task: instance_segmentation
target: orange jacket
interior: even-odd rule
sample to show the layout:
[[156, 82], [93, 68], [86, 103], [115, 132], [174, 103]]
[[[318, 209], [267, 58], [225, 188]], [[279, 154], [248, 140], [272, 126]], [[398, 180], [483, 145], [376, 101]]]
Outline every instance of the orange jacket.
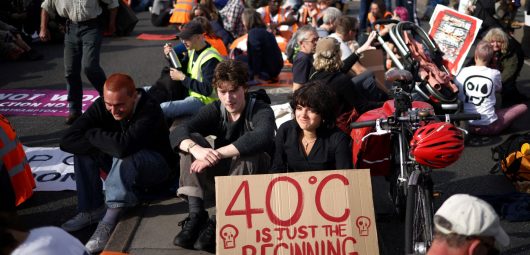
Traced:
[[[367, 18], [367, 19], [371, 25], [372, 24], [377, 20], [375, 16], [370, 12], [369, 11]], [[393, 15], [391, 12], [387, 11], [384, 15], [382, 19], [391, 19]], [[380, 25], [379, 30], [383, 29], [385, 27], [384, 25]]]
[[12, 186], [15, 193], [15, 201], [17, 206], [19, 205], [31, 197], [34, 188], [36, 187], [34, 179], [24, 151], [22, 145], [18, 140], [16, 133], [9, 122], [4, 116], [0, 114], [0, 158], [10, 177]]
[[170, 18], [170, 23], [177, 24], [185, 24], [189, 22], [190, 21], [189, 16], [193, 8], [197, 3], [197, 1], [195, 0], [177, 0], [177, 2], [174, 7], [173, 12]]
[[205, 34], [204, 37], [207, 42], [214, 48], [218, 51], [221, 56], [226, 57], [228, 56], [228, 53], [226, 47], [223, 42], [221, 38], [217, 37], [213, 37]]

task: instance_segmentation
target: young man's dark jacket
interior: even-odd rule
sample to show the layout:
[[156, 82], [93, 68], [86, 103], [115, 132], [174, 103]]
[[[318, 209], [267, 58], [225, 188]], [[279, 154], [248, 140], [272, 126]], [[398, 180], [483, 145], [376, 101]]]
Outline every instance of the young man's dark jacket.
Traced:
[[209, 135], [213, 135], [217, 136], [214, 146], [215, 149], [231, 144], [237, 148], [241, 156], [247, 156], [262, 152], [270, 152], [274, 147], [274, 134], [276, 127], [274, 118], [274, 114], [269, 104], [265, 103], [258, 99], [253, 108], [251, 116], [249, 121], [252, 123], [253, 129], [249, 131], [245, 123], [249, 105], [248, 94], [245, 109], [241, 114], [241, 116], [237, 121], [230, 123], [223, 121], [221, 111], [221, 105], [220, 101], [216, 101], [203, 107], [191, 120], [180, 126], [171, 133], [171, 143], [176, 151], [183, 140], [191, 138], [190, 134], [194, 133], [198, 133], [205, 137]]
[[61, 141], [60, 146], [61, 150], [74, 154], [89, 154], [97, 152], [102, 152], [116, 158], [124, 158], [143, 149], [155, 151], [161, 154], [166, 160], [171, 170], [176, 171], [177, 155], [172, 151], [169, 141], [169, 133], [168, 128], [159, 105], [141, 89], [137, 89], [138, 95], [141, 96], [130, 119], [119, 121], [115, 120], [110, 112], [106, 109], [104, 101], [102, 97], [98, 98], [89, 108], [66, 132]]

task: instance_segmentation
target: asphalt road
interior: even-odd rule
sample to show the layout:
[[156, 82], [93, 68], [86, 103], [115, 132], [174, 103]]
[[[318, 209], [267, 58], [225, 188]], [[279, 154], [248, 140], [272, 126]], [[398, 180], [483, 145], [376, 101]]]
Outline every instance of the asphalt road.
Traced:
[[[489, 148], [500, 143], [510, 134], [530, 130], [530, 113], [527, 113], [501, 136], [482, 139], [475, 138], [467, 148], [459, 161], [447, 169], [437, 170], [433, 173], [436, 189], [442, 192], [441, 198], [436, 201], [438, 205], [449, 196], [456, 193], [468, 193], [476, 195], [487, 195], [500, 194], [513, 191], [513, 186], [500, 175], [492, 175], [488, 173], [493, 163]], [[121, 72], [130, 74], [139, 86], [149, 85], [157, 79], [164, 64], [162, 50], [162, 46], [165, 42], [136, 40], [135, 36], [142, 32], [172, 34], [171, 28], [156, 28], [151, 26], [147, 13], [140, 13], [140, 20], [132, 36], [119, 38], [105, 38], [102, 49], [101, 60], [102, 66], [107, 74]], [[65, 89], [62, 56], [63, 47], [59, 44], [42, 44], [33, 46], [45, 55], [43, 60], [32, 62], [0, 62], [0, 89]], [[36, 192], [34, 196], [19, 208], [19, 214], [23, 222], [30, 228], [48, 225], [58, 226], [75, 214], [76, 198], [74, 192]], [[59, 138], [67, 126], [63, 124], [64, 117], [44, 117], [10, 116], [9, 120], [13, 123], [23, 144], [27, 146], [57, 146]], [[402, 237], [401, 223], [391, 218], [378, 218], [378, 228], [381, 238], [381, 249], [383, 254], [399, 254]], [[509, 247], [503, 249], [503, 254], [530, 254], [530, 222], [511, 223], [503, 220], [502, 224], [510, 236], [512, 241]], [[530, 65], [525, 65], [518, 83], [521, 91], [530, 97]], [[73, 234], [83, 242], [87, 240], [94, 228]], [[85, 89], [92, 88], [84, 77]]]

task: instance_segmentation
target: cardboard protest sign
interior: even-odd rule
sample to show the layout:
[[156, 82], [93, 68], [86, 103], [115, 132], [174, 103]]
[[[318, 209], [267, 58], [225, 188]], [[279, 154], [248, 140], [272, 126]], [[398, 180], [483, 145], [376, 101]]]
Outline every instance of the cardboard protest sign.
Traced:
[[437, 5], [430, 21], [431, 28], [429, 34], [434, 40], [442, 52], [444, 52], [443, 58], [445, 67], [454, 75], [457, 75], [461, 68], [482, 24], [482, 20], [475, 18], [475, 17], [460, 13], [452, 9], [442, 5]]
[[345, 255], [379, 254], [369, 169], [364, 170], [342, 170], [263, 175], [216, 177], [216, 197], [217, 219], [216, 238], [217, 254], [228, 255], [300, 254]]

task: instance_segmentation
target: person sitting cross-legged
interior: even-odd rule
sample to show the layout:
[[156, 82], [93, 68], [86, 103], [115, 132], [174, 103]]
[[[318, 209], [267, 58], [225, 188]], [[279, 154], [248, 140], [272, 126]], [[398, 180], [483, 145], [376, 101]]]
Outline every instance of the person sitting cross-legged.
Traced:
[[[189, 216], [179, 224], [183, 227], [174, 239], [174, 244], [184, 248], [202, 250], [210, 252], [215, 252], [215, 216], [209, 220], [208, 213], [205, 209], [204, 200], [214, 194], [214, 176], [241, 175], [260, 173], [269, 169], [274, 143], [274, 132], [276, 127], [273, 111], [267, 103], [261, 100], [263, 96], [268, 99], [267, 95], [253, 96], [257, 94], [247, 92], [248, 73], [246, 64], [233, 60], [225, 60], [215, 68], [213, 85], [220, 100], [205, 106], [189, 121], [177, 127], [172, 133], [170, 138], [173, 148], [181, 152], [181, 166], [180, 185], [176, 195], [188, 201]], [[213, 149], [204, 137], [210, 135], [216, 136]]]
[[[138, 204], [140, 191], [171, 186], [176, 178], [177, 156], [170, 147], [168, 127], [159, 105], [142, 89], [136, 89], [134, 82], [130, 76], [118, 73], [110, 76], [103, 85], [103, 97], [98, 98], [80, 118], [67, 130], [60, 143], [61, 150], [74, 154], [74, 169], [78, 201], [78, 214], [60, 227], [70, 232], [79, 230], [99, 222], [96, 230], [85, 247], [92, 253], [102, 251], [109, 239], [112, 232], [125, 208], [129, 208]], [[99, 171], [107, 172], [104, 195]]]
[[[199, 21], [193, 20], [185, 25], [178, 35], [187, 50], [186, 58], [182, 59], [182, 63], [184, 70], [179, 70], [174, 67], [170, 68], [169, 75], [173, 82], [162, 87], [172, 91], [172, 86], [184, 86], [188, 91], [188, 95], [183, 99], [165, 98], [161, 99], [158, 92], [155, 99], [162, 102], [160, 105], [166, 118], [171, 119], [183, 116], [195, 114], [203, 106], [217, 100], [211, 85], [214, 70], [216, 66], [222, 59], [222, 57], [217, 50], [213, 47], [205, 40], [204, 29]], [[164, 54], [168, 56], [172, 46], [167, 44], [164, 47]], [[151, 88], [149, 93], [154, 93], [153, 89], [158, 89], [159, 83]]]

